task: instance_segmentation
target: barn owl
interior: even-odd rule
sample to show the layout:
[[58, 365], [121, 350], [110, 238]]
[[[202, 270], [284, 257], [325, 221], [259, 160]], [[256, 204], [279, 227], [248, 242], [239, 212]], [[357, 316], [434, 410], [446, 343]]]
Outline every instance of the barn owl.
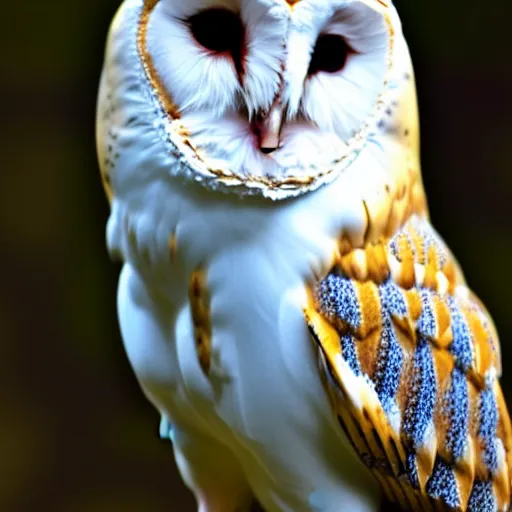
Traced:
[[369, 512], [378, 510], [381, 499], [394, 503], [397, 510], [507, 511], [510, 498], [511, 424], [499, 382], [501, 370], [499, 341], [489, 314], [468, 287], [453, 254], [431, 224], [420, 171], [418, 123], [413, 69], [397, 12], [390, 0], [124, 0], [111, 26], [100, 87], [97, 120], [97, 143], [103, 183], [112, 209], [106, 228], [109, 251], [123, 261], [118, 290], [118, 318], [127, 355], [143, 391], [162, 417], [162, 435], [171, 439], [176, 463], [201, 512], [247, 511], [254, 499], [267, 511]]

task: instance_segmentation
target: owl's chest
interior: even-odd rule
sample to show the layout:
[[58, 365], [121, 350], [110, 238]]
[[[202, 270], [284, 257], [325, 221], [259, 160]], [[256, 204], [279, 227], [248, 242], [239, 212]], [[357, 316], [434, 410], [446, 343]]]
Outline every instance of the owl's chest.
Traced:
[[257, 306], [259, 300], [268, 303], [272, 296], [281, 294], [326, 273], [333, 261], [344, 226], [353, 220], [330, 212], [329, 200], [302, 198], [286, 203], [235, 199], [219, 194], [214, 195], [198, 187], [192, 191], [176, 190], [163, 182], [150, 193], [132, 200], [114, 198], [107, 230], [108, 245], [111, 252], [120, 253], [123, 259], [138, 271], [151, 291], [177, 308], [185, 305], [205, 307], [207, 302], [212, 305], [212, 314], [223, 305], [232, 302], [231, 310]]
[[132, 365], [143, 387], [159, 408], [172, 417], [188, 411], [186, 419], [199, 418], [218, 432], [223, 430], [221, 425], [229, 425], [229, 431], [247, 432], [246, 424], [259, 425], [258, 417], [247, 423], [247, 415], [264, 410], [271, 414], [296, 393], [299, 385], [314, 390], [316, 384], [307, 384], [307, 375], [315, 382], [317, 377], [302, 308], [306, 303], [306, 284], [328, 270], [334, 256], [336, 240], [325, 223], [309, 221], [301, 210], [273, 207], [264, 209], [230, 204], [191, 204], [181, 199], [181, 207], [172, 206], [165, 212], [131, 212], [122, 204], [114, 205], [109, 229], [118, 231], [115, 237], [126, 260], [138, 274], [137, 284], [149, 297], [147, 311], [148, 321], [156, 328], [144, 331], [139, 337], [123, 333], [124, 342]]

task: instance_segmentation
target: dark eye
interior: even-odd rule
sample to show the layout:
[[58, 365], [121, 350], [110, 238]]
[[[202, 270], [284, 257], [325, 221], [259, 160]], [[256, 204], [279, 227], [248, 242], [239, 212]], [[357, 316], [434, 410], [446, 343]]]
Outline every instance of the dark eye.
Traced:
[[230, 53], [236, 58], [240, 56], [242, 48], [244, 36], [244, 30], [239, 16], [235, 13], [229, 10], [221, 8], [205, 9], [187, 19], [192, 33], [197, 42], [207, 49], [217, 53]]
[[311, 75], [321, 71], [329, 73], [335, 73], [341, 71], [345, 66], [349, 54], [351, 50], [344, 38], [338, 35], [332, 34], [322, 34], [317, 40], [310, 64], [308, 74]]

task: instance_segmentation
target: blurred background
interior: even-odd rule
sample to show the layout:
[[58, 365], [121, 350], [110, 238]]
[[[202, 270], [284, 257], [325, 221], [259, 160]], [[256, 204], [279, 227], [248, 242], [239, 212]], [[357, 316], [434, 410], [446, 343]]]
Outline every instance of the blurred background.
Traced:
[[[193, 501], [176, 475], [170, 445], [158, 439], [158, 416], [141, 394], [124, 355], [116, 321], [115, 294], [119, 266], [109, 261], [103, 238], [109, 209], [101, 187], [95, 153], [94, 130], [96, 93], [108, 25], [119, 3], [115, 0], [27, 1], [2, 4], [2, 48], [0, 94], [4, 104], [0, 114], [0, 153], [3, 161], [0, 176], [0, 259], [2, 275], [0, 298], [0, 510], [10, 512], [48, 511], [93, 512], [156, 512], [193, 510]], [[416, 67], [422, 128], [423, 172], [434, 223], [457, 255], [470, 283], [492, 313], [500, 333], [503, 349], [505, 393], [512, 405], [512, 363], [511, 260], [512, 250], [512, 98], [512, 52], [510, 30], [512, 3], [501, 0], [483, 3], [479, 0], [431, 0], [427, 2], [396, 0]]]

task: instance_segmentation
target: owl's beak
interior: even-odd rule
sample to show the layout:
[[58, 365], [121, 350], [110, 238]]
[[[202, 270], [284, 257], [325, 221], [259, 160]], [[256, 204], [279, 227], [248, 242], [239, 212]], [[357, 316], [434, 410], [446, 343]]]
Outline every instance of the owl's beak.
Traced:
[[280, 136], [284, 118], [285, 106], [280, 97], [277, 97], [269, 111], [264, 114], [259, 116], [257, 123], [257, 129], [259, 136], [259, 143], [261, 151], [266, 154], [269, 154], [278, 149], [280, 145]]

